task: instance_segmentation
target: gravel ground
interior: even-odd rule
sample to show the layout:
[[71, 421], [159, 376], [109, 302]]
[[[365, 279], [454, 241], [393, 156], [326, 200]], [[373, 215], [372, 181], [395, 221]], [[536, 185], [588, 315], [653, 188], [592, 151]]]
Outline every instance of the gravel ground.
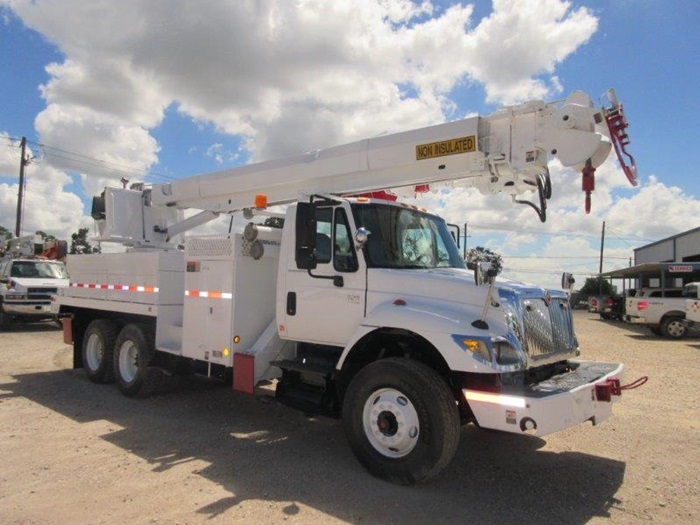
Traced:
[[650, 381], [641, 389], [625, 392], [612, 418], [595, 428], [587, 424], [542, 439], [510, 435], [464, 427], [457, 456], [440, 477], [417, 487], [398, 487], [370, 477], [354, 460], [337, 420], [311, 418], [276, 404], [229, 391], [226, 387], [193, 377], [151, 399], [135, 400], [124, 398], [113, 385], [93, 385], [80, 370], [71, 370], [71, 349], [52, 325], [22, 325], [0, 336], [0, 522], [8, 524], [107, 523], [185, 524], [190, 523], [500, 523], [699, 523], [700, 519], [698, 468], [700, 461], [698, 390], [700, 383], [700, 339], [669, 341], [620, 323], [603, 322], [584, 312], [575, 312], [575, 322], [584, 358], [626, 362], [628, 382], [646, 374]]

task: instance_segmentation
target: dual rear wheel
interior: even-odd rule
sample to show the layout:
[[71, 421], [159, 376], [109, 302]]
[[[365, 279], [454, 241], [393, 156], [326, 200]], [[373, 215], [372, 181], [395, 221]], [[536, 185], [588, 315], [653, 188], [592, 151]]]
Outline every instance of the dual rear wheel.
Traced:
[[140, 323], [131, 323], [122, 327], [116, 320], [100, 319], [91, 322], [85, 332], [82, 345], [83, 366], [89, 379], [96, 383], [109, 383], [115, 381], [123, 394], [129, 397], [144, 397], [153, 393], [157, 388], [161, 375], [160, 371], [149, 366], [155, 353], [152, 331], [148, 326]]

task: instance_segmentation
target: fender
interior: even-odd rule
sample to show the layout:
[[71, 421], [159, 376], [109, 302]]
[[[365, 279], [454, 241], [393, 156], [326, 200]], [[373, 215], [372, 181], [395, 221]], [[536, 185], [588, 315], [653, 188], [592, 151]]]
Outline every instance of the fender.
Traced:
[[405, 305], [400, 306], [389, 302], [380, 304], [368, 314], [356, 330], [344, 350], [336, 366], [336, 370], [341, 370], [347, 357], [362, 338], [375, 331], [385, 328], [400, 329], [420, 336], [431, 344], [439, 351], [452, 371], [487, 373], [498, 373], [493, 368], [477, 360], [454, 341], [453, 335], [466, 336], [485, 339], [509, 332], [500, 309], [495, 308], [490, 311], [487, 320], [489, 330], [480, 330], [470, 324], [481, 316], [481, 307], [465, 304], [454, 304], [414, 298]]
[[659, 321], [659, 323], [663, 323], [664, 320], [669, 317], [679, 317], [684, 320], [686, 316], [685, 311], [676, 310], [672, 310], [664, 313]]

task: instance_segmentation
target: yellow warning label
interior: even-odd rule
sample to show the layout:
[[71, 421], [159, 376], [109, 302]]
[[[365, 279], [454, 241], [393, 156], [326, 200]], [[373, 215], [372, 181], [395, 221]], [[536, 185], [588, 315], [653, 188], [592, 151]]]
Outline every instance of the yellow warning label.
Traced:
[[475, 142], [475, 137], [474, 135], [426, 144], [416, 145], [416, 160], [420, 160], [463, 153], [472, 152], [476, 151]]

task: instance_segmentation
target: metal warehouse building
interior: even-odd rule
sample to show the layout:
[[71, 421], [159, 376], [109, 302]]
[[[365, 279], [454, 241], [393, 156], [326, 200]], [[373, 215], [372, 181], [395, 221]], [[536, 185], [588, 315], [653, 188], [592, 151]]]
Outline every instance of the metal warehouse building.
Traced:
[[[625, 279], [636, 280], [636, 287], [642, 287], [679, 288], [688, 283], [700, 280], [700, 227], [657, 241], [641, 247], [634, 250], [635, 266], [602, 273], [603, 277], [614, 279], [623, 279], [623, 288]], [[629, 281], [628, 287], [635, 287], [633, 283]]]
[[700, 261], [700, 227], [669, 237], [638, 248], [634, 250], [634, 259], [635, 265], [646, 263], [669, 262], [696, 262]]

